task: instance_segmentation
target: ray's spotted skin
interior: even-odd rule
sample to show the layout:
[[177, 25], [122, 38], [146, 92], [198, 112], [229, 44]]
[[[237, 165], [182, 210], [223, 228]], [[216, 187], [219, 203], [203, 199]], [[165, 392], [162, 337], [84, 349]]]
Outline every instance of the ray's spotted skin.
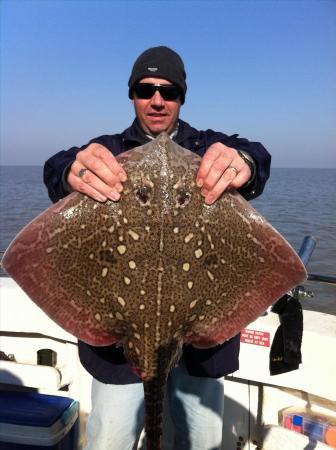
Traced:
[[73, 193], [48, 209], [23, 229], [10, 246], [3, 259], [4, 268], [45, 312], [62, 327], [90, 345], [104, 346], [120, 341], [133, 368], [143, 381], [145, 394], [147, 450], [159, 450], [162, 427], [163, 400], [168, 373], [179, 360], [183, 343], [202, 347], [210, 347], [229, 339], [265, 311], [269, 305], [306, 278], [306, 271], [296, 253], [277, 231], [236, 192], [227, 192], [213, 205], [205, 205], [200, 189], [196, 185], [196, 176], [200, 161], [200, 157], [172, 142], [164, 132], [155, 141], [122, 154], [118, 159], [128, 176], [120, 202], [99, 203], [78, 193]]

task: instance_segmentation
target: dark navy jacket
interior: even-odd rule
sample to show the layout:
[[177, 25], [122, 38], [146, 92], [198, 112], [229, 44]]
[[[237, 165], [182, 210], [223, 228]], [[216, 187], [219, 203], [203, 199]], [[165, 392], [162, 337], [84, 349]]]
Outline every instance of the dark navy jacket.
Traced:
[[[230, 136], [212, 130], [198, 131], [185, 122], [179, 120], [178, 134], [172, 139], [180, 145], [202, 156], [210, 145], [216, 142], [220, 142], [237, 150], [242, 150], [251, 155], [256, 163], [256, 176], [254, 182], [246, 188], [242, 188], [238, 191], [247, 199], [251, 199], [260, 195], [269, 176], [271, 156], [260, 143], [251, 142], [242, 138], [238, 138], [237, 134]], [[132, 125], [120, 134], [101, 136], [92, 140], [86, 145], [80, 148], [74, 147], [66, 151], [62, 151], [53, 156], [45, 163], [44, 172], [44, 181], [47, 187], [51, 199], [54, 203], [69, 193], [64, 182], [64, 173], [75, 159], [77, 153], [91, 143], [100, 143], [117, 155], [125, 151], [150, 141], [135, 120]], [[122, 348], [114, 345], [103, 347], [93, 347], [79, 340], [79, 354], [82, 364], [92, 376], [103, 383], [126, 384], [141, 381], [133, 373], [123, 354]], [[233, 372], [238, 369], [239, 343], [239, 335], [222, 344], [209, 349], [197, 349], [189, 345], [184, 347], [183, 358], [190, 375], [216, 378]]]

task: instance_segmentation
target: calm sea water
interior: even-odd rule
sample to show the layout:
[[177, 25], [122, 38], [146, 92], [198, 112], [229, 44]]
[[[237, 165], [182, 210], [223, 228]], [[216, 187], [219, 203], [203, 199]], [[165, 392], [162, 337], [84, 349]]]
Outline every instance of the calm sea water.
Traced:
[[[273, 169], [268, 183], [262, 196], [252, 202], [254, 207], [267, 218], [270, 222], [290, 243], [298, 251], [305, 235], [312, 235], [317, 241], [317, 246], [308, 265], [308, 272], [336, 276], [336, 169]], [[42, 168], [34, 166], [1, 166], [0, 171], [0, 250], [4, 250], [21, 228], [51, 204], [42, 181]], [[306, 282], [306, 288], [314, 291], [316, 297], [303, 301], [304, 308], [317, 310], [336, 315], [336, 285], [331, 285], [314, 282]]]

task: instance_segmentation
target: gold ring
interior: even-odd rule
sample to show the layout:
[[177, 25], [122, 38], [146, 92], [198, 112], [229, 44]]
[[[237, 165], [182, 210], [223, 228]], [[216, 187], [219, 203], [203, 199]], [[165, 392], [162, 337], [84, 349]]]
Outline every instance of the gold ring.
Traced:
[[81, 168], [78, 173], [78, 175], [81, 179], [82, 178], [87, 170], [86, 168]]
[[233, 166], [231, 165], [227, 168], [230, 169], [231, 169], [235, 171], [236, 175], [238, 175], [238, 170]]

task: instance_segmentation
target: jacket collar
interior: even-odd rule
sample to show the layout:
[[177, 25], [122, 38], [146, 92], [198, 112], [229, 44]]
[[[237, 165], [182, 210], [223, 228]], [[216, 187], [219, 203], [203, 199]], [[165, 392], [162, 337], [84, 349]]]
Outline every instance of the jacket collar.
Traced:
[[[122, 138], [124, 143], [128, 146], [135, 145], [142, 145], [150, 141], [150, 138], [145, 134], [136, 118], [130, 127], [125, 130], [122, 134]], [[178, 122], [178, 134], [172, 139], [179, 144], [186, 139], [191, 138], [195, 139], [198, 138], [199, 133], [196, 129], [192, 128], [189, 124], [179, 119]]]

